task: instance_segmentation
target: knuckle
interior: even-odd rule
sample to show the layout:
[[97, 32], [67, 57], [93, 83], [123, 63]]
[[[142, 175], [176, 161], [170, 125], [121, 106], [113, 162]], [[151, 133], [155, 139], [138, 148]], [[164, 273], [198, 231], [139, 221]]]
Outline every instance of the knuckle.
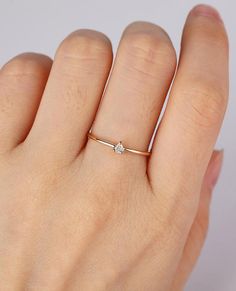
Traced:
[[48, 56], [40, 54], [34, 53], [24, 53], [15, 57], [3, 66], [1, 73], [8, 75], [16, 76], [27, 75], [40, 75], [45, 73], [49, 71], [51, 67], [52, 63], [52, 61]]
[[123, 46], [131, 57], [143, 59], [147, 64], [159, 63], [162, 62], [168, 64], [172, 64], [172, 65], [176, 63], [176, 54], [172, 44], [168, 36], [164, 30], [158, 26], [150, 23], [144, 22], [134, 22], [127, 26], [123, 34]]
[[[212, 84], [208, 84], [200, 81], [200, 85], [197, 81], [197, 84], [193, 85], [190, 89], [186, 89], [180, 93], [182, 101], [179, 103], [180, 107], [184, 108], [184, 112], [182, 109], [183, 116], [190, 119], [194, 121], [194, 124], [196, 124], [202, 128], [208, 128], [213, 126], [219, 123], [223, 117], [227, 104], [228, 95], [224, 87], [223, 90], [217, 86], [212, 86]], [[182, 104], [187, 104], [187, 108]]]
[[227, 102], [226, 98], [226, 94], [223, 93], [218, 90], [212, 88], [212, 87], [205, 86], [200, 89], [196, 90], [193, 94], [192, 98], [190, 98], [191, 102], [190, 103], [193, 110], [196, 118], [199, 120], [201, 120], [201, 124], [206, 127], [214, 125], [214, 124], [219, 122], [223, 116], [226, 106]]
[[70, 34], [61, 44], [58, 49], [57, 54], [63, 55], [66, 57], [74, 58], [78, 59], [79, 58], [102, 57], [106, 55], [111, 53], [111, 43], [109, 39], [102, 33], [97, 31], [86, 29], [80, 29]]

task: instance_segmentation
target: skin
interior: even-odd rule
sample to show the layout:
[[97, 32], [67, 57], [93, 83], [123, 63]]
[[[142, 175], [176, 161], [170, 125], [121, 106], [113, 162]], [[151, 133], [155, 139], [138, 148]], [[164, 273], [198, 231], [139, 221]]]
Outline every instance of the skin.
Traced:
[[142, 150], [147, 149], [176, 69], [176, 53], [166, 32], [157, 25], [146, 22], [136, 22], [129, 25], [123, 32], [109, 80], [103, 94], [112, 63], [112, 48], [109, 39], [100, 32], [84, 29], [74, 32], [61, 43], [56, 53], [54, 61], [43, 55], [28, 53], [17, 56], [4, 65], [0, 72], [0, 272], [1, 291], [36, 290], [50, 291], [69, 290], [91, 291], [95, 290], [176, 291], [183, 290], [186, 281], [199, 255], [207, 233], [211, 193], [219, 175], [224, 152], [213, 150], [222, 122], [227, 104], [228, 90], [228, 41], [224, 26], [218, 14], [213, 8], [201, 5], [196, 7], [189, 13], [184, 28], [179, 62], [166, 109], [154, 140], [150, 158], [128, 153], [121, 155], [115, 154], [112, 149], [87, 138], [87, 134], [92, 125], [93, 133], [102, 138], [116, 142], [122, 140], [125, 145]]

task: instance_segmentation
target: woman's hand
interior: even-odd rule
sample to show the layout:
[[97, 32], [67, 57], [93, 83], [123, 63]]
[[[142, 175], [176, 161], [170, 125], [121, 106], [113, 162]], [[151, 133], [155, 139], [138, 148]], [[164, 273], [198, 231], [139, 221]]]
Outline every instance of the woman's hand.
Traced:
[[212, 153], [226, 108], [228, 91], [228, 43], [224, 26], [217, 13], [211, 7], [199, 6], [190, 12], [184, 28], [179, 64], [166, 109], [155, 139], [150, 157], [129, 153], [117, 154], [110, 148], [86, 137], [93, 123], [92, 132], [98, 137], [116, 143], [121, 140], [127, 147], [146, 152], [176, 68], [176, 55], [170, 39], [161, 28], [151, 23], [137, 22], [128, 26], [123, 33], [112, 72], [102, 99], [102, 95], [112, 63], [112, 49], [109, 40], [101, 33], [89, 30], [79, 30], [64, 40], [57, 51], [53, 64], [49, 58], [38, 54], [25, 54], [15, 57], [2, 68], [0, 75], [0, 291], [32, 290], [49, 291], [67, 290], [72, 291], [108, 290], [149, 291], [181, 290], [199, 254], [207, 229], [209, 208], [211, 192], [219, 174], [223, 152]]

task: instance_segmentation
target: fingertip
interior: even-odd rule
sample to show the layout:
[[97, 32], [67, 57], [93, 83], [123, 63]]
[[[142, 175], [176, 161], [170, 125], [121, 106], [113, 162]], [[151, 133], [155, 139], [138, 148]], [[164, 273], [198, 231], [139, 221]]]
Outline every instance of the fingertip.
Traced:
[[218, 21], [223, 22], [222, 18], [220, 14], [217, 9], [212, 6], [204, 4], [198, 4], [190, 11], [189, 15], [192, 16], [200, 16], [209, 17]]
[[205, 177], [205, 181], [209, 189], [213, 189], [216, 185], [219, 178], [222, 167], [224, 154], [224, 150], [222, 149], [220, 150], [215, 150], [212, 155], [209, 163]]

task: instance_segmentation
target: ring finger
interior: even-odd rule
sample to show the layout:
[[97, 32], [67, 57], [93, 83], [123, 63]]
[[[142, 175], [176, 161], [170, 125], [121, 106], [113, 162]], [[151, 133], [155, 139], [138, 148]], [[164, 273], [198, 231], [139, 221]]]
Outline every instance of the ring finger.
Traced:
[[[128, 26], [123, 33], [118, 49], [111, 76], [96, 116], [92, 130], [93, 134], [102, 139], [110, 141], [114, 143], [122, 141], [125, 146], [142, 151], [146, 151], [148, 147], [152, 135], [165, 98], [172, 80], [176, 65], [176, 57], [174, 48], [167, 34], [159, 26], [146, 22], [135, 22]], [[100, 154], [102, 146], [90, 140], [87, 149], [98, 150]], [[112, 153], [109, 148], [103, 147], [104, 151]], [[129, 157], [134, 156], [129, 153]], [[146, 160], [141, 158], [142, 162]]]

